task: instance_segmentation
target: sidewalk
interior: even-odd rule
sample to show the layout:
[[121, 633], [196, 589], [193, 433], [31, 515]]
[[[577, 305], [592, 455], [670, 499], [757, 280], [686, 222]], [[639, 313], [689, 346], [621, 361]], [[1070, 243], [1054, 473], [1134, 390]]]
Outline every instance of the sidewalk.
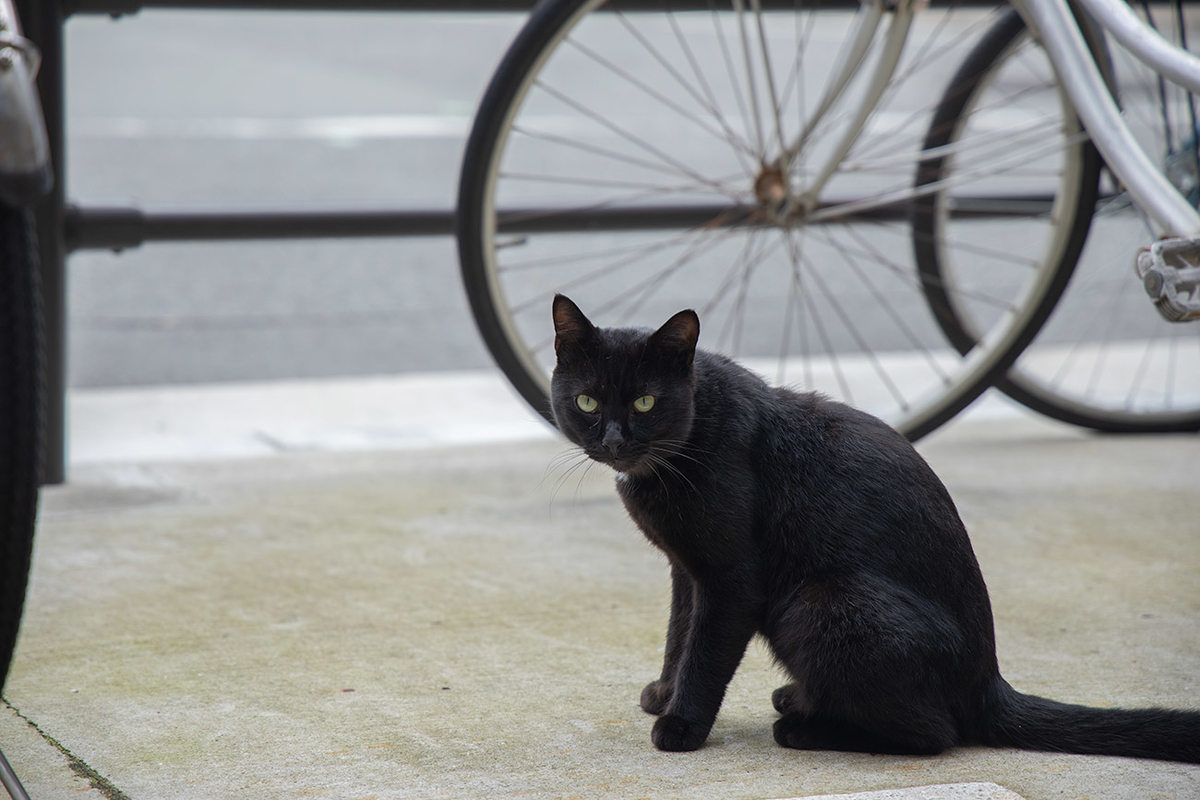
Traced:
[[[50, 798], [690, 798], [785, 798], [890, 790], [872, 799], [1200, 798], [1200, 767], [1132, 760], [963, 748], [932, 758], [793, 752], [772, 743], [770, 693], [782, 681], [762, 646], [754, 645], [736, 676], [708, 745], [694, 754], [656, 752], [636, 698], [659, 668], [668, 594], [666, 564], [629, 523], [603, 468], [582, 468], [495, 374], [481, 373], [338, 382], [95, 392], [72, 397], [71, 483], [45, 492], [23, 636], [0, 710], [0, 745], [35, 800]], [[1200, 528], [1195, 516], [1200, 437], [1099, 437], [1021, 414], [993, 400], [926, 439], [919, 448], [949, 486], [970, 531], [992, 593], [1003, 673], [1018, 689], [1088, 704], [1200, 706]]]

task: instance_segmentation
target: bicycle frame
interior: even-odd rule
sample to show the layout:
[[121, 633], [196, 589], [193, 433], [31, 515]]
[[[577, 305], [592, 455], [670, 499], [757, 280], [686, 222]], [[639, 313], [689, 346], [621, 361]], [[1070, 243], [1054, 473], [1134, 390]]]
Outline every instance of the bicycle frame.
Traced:
[[1142, 21], [1126, 3], [1109, 0], [1077, 0], [1109, 32], [1126, 48], [1137, 55], [1143, 62], [1168, 79], [1195, 92], [1200, 92], [1200, 58], [1169, 43], [1156, 31]]
[[[1014, 0], [1014, 5], [1039, 36], [1091, 138], [1112, 170], [1134, 197], [1163, 228], [1165, 234], [1180, 236], [1200, 234], [1200, 215], [1179, 193], [1149, 158], [1130, 133], [1066, 3], [1059, 0]], [[1186, 86], [1194, 91], [1200, 89], [1200, 61], [1193, 57], [1179, 58], [1181, 51], [1158, 37], [1130, 12], [1126, 14], [1115, 10], [1122, 0], [1082, 0], [1088, 9], [1097, 9], [1099, 21], [1124, 19], [1124, 37], [1134, 30], [1127, 19], [1151, 35], [1142, 36], [1133, 52], [1149, 66], [1157, 70], [1156, 64], [1171, 61], [1180, 72]]]

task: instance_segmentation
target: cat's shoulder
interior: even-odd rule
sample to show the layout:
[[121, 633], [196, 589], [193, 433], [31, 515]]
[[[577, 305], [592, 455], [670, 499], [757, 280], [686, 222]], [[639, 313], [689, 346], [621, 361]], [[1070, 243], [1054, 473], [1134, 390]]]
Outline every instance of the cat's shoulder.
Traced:
[[695, 355], [695, 370], [699, 382], [719, 391], [747, 391], [755, 393], [766, 393], [769, 389], [768, 384], [756, 373], [729, 357], [719, 353], [697, 349]]
[[803, 429], [809, 437], [831, 444], [847, 444], [852, 442], [860, 446], [869, 446], [883, 451], [910, 450], [912, 446], [900, 433], [879, 418], [859, 409], [815, 391], [801, 391], [786, 387], [773, 387], [772, 392], [771, 414], [777, 428], [794, 430]]

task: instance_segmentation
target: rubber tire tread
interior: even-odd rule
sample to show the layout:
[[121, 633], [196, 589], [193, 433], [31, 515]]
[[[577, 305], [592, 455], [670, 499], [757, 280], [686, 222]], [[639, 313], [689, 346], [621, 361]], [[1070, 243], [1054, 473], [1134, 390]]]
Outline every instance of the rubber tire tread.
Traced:
[[[499, 144], [500, 131], [524, 77], [556, 34], [586, 0], [541, 0], [502, 58], [486, 89], [466, 144], [458, 191], [456, 230], [462, 279], [472, 313], [481, 336], [499, 367], [524, 400], [550, 423], [554, 423], [550, 401], [538, 381], [530, 374], [504, 334], [504, 328], [490, 292], [482, 234], [489, 167]], [[550, 298], [546, 298], [547, 324], [550, 318]]]
[[39, 273], [32, 220], [29, 212], [0, 204], [0, 687], [2, 691], [15, 648], [27, 587], [41, 481], [44, 414], [44, 354]]

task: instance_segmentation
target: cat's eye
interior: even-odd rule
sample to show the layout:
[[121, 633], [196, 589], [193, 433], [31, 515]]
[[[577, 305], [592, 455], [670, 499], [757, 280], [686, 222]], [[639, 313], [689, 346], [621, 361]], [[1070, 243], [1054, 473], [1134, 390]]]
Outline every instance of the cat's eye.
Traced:
[[633, 404], [635, 410], [642, 413], [649, 412], [655, 405], [655, 397], [650, 395], [645, 395], [636, 399]]
[[581, 394], [576, 397], [576, 404], [579, 409], [586, 413], [594, 413], [597, 409], [599, 404], [596, 399], [584, 394]]

